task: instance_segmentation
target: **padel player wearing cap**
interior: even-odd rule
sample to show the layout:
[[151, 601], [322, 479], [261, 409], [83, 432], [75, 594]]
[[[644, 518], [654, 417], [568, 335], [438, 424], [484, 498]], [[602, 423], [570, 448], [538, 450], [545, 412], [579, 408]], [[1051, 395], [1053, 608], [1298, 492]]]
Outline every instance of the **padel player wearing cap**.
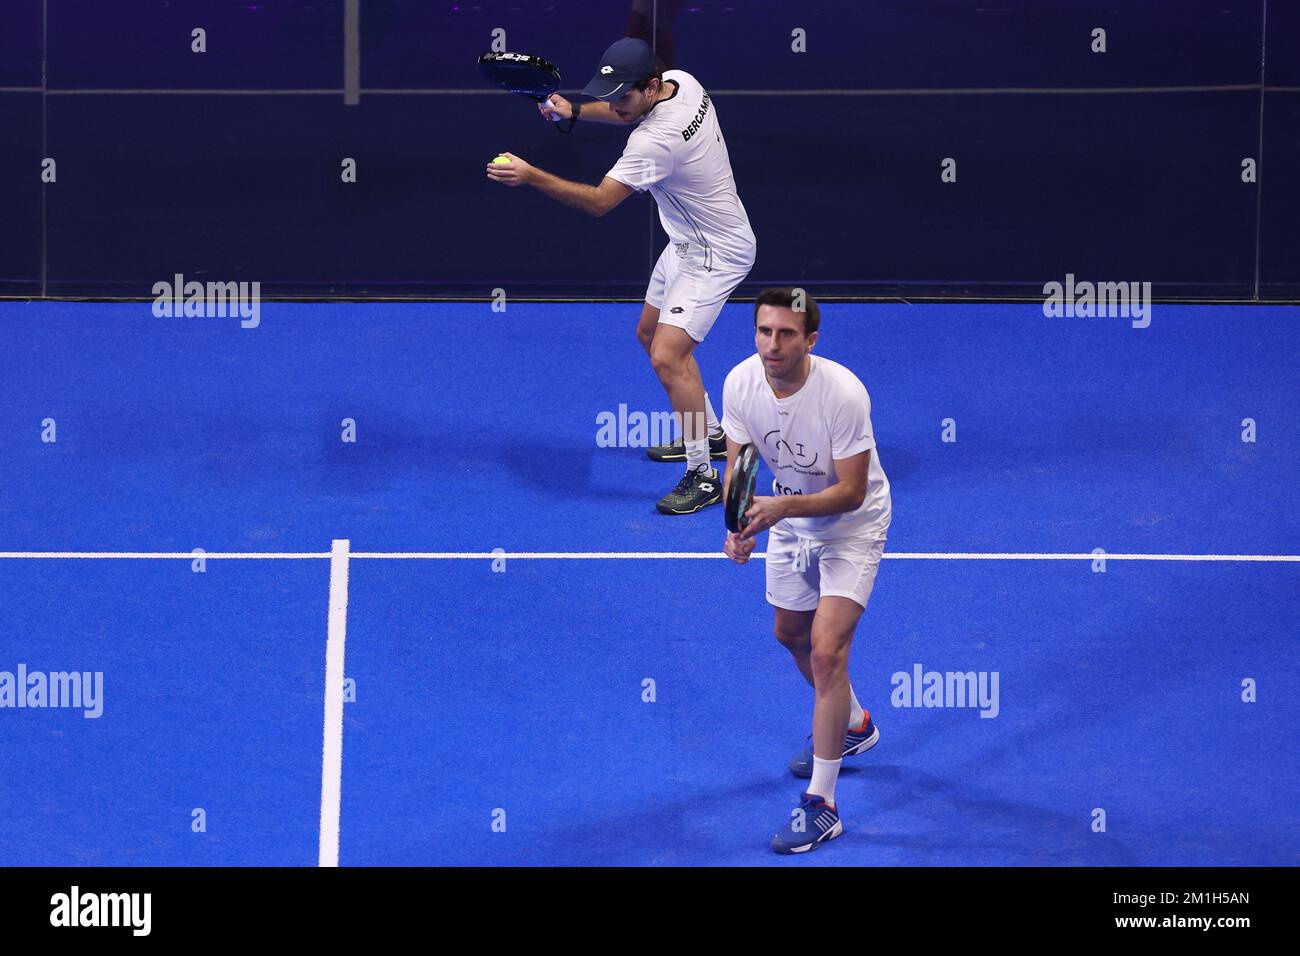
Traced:
[[651, 459], [687, 462], [685, 477], [656, 506], [665, 514], [690, 514], [721, 501], [721, 482], [709, 459], [726, 457], [725, 442], [693, 352], [704, 339], [731, 293], [747, 275], [755, 259], [756, 242], [744, 207], [738, 196], [726, 146], [710, 96], [693, 76], [679, 69], [656, 74], [652, 48], [641, 39], [623, 38], [606, 50], [598, 71], [584, 91], [598, 102], [574, 105], [557, 94], [538, 107], [549, 120], [579, 119], [634, 126], [622, 156], [597, 186], [564, 180], [506, 153], [511, 163], [487, 165], [487, 176], [508, 186], [528, 185], [561, 202], [598, 217], [605, 214], [634, 192], [650, 192], [658, 206], [661, 223], [670, 240], [652, 272], [636, 334], [682, 423], [684, 442], [649, 449]]
[[855, 629], [871, 594], [891, 517], [890, 487], [877, 455], [866, 388], [848, 368], [810, 353], [818, 339], [819, 307], [812, 297], [792, 289], [766, 289], [755, 300], [756, 354], [736, 366], [724, 380], [724, 423], [728, 452], [726, 482], [742, 445], [753, 443], [773, 474], [772, 496], [756, 496], [746, 514], [750, 520], [741, 533], [727, 532], [724, 552], [738, 564], [748, 561], [757, 533], [770, 528], [765, 564], [767, 601], [774, 607], [774, 632], [814, 691], [812, 744], [790, 762], [789, 769], [796, 777], [812, 777], [798, 807], [772, 839], [772, 848], [783, 853], [804, 852], [843, 833], [834, 790], [843, 758], [865, 752], [879, 741], [879, 733], [848, 682], [848, 657]]

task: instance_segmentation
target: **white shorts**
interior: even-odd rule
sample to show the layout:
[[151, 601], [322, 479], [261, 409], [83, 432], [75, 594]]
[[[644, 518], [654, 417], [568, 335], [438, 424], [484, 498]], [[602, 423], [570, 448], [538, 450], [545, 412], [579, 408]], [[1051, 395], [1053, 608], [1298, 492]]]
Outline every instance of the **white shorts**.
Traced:
[[669, 243], [661, 254], [653, 271], [644, 300], [660, 310], [659, 323], [682, 328], [697, 343], [702, 342], [716, 320], [729, 296], [747, 276], [750, 266], [739, 267], [719, 262], [711, 252], [695, 243]]
[[[802, 538], [777, 523], [769, 532], [766, 554], [766, 596], [769, 603], [777, 607], [794, 611], [813, 611], [822, 597], [836, 596], [852, 599], [866, 610], [885, 545], [885, 539], [854, 537], [825, 542]], [[805, 561], [799, 560], [803, 550]]]

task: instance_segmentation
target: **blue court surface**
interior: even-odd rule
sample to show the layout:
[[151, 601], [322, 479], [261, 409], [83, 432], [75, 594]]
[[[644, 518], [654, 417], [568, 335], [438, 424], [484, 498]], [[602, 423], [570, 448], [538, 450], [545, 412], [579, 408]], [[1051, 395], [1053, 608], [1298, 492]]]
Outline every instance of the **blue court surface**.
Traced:
[[[894, 487], [889, 549], [851, 653], [852, 682], [882, 731], [880, 746], [847, 762], [837, 790], [846, 835], [810, 856], [779, 858], [766, 845], [802, 789], [784, 768], [810, 729], [812, 695], [773, 636], [760, 559], [740, 568], [721, 558], [722, 509], [668, 519], [652, 507], [677, 481], [681, 466], [650, 462], [639, 447], [600, 447], [598, 415], [663, 410], [663, 395], [633, 335], [637, 304], [322, 304], [264, 304], [257, 329], [226, 318], [155, 318], [148, 304], [0, 304], [0, 673], [100, 673], [97, 708], [0, 706], [0, 864], [317, 865], [336, 818], [341, 865], [1254, 865], [1300, 864], [1300, 514], [1293, 500], [1300, 463], [1300, 308], [1155, 305], [1149, 329], [1120, 318], [1045, 318], [1039, 305], [824, 305], [819, 353], [851, 367], [870, 389], [880, 459]], [[975, 673], [998, 693], [983, 706], [901, 706], [898, 673]], [[716, 405], [725, 373], [753, 350], [750, 304], [731, 304], [697, 355]], [[339, 681], [327, 681], [327, 647], [345, 652], [341, 771], [328, 757]], [[346, 612], [329, 600], [347, 566]]]

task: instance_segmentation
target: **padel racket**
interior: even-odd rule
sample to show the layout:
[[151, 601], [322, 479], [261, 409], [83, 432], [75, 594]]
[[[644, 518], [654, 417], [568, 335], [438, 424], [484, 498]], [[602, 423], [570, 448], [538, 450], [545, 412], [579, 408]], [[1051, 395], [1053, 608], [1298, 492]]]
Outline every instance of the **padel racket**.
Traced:
[[724, 514], [727, 529], [734, 533], [740, 533], [748, 523], [745, 513], [753, 502], [755, 486], [759, 467], [760, 457], [754, 444], [748, 443], [741, 448], [734, 464], [724, 508]]
[[544, 102], [559, 89], [561, 77], [557, 68], [544, 58], [525, 54], [502, 52], [482, 53], [478, 59], [478, 67], [484, 76], [507, 91], [529, 97], [539, 102]]
[[[482, 53], [478, 59], [478, 67], [485, 77], [508, 92], [526, 96], [540, 103], [548, 103], [550, 95], [559, 89], [561, 76], [557, 68], [544, 58], [526, 54], [503, 52]], [[574, 122], [571, 118], [567, 130], [557, 123], [557, 130], [567, 133], [573, 129]]]

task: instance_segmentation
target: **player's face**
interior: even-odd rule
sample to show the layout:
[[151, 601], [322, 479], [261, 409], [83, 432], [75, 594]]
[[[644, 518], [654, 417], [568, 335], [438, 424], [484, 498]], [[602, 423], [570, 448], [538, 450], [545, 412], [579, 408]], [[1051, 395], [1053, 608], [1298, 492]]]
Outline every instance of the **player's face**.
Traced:
[[785, 307], [770, 305], [764, 305], [759, 308], [756, 319], [756, 346], [768, 376], [778, 379], [788, 379], [797, 378], [804, 359], [815, 343], [818, 333], [807, 336], [804, 332], [804, 314]]
[[659, 87], [657, 82], [652, 82], [650, 87], [643, 91], [632, 89], [618, 99], [609, 101], [612, 109], [625, 122], [634, 122], [646, 113], [652, 105]]

